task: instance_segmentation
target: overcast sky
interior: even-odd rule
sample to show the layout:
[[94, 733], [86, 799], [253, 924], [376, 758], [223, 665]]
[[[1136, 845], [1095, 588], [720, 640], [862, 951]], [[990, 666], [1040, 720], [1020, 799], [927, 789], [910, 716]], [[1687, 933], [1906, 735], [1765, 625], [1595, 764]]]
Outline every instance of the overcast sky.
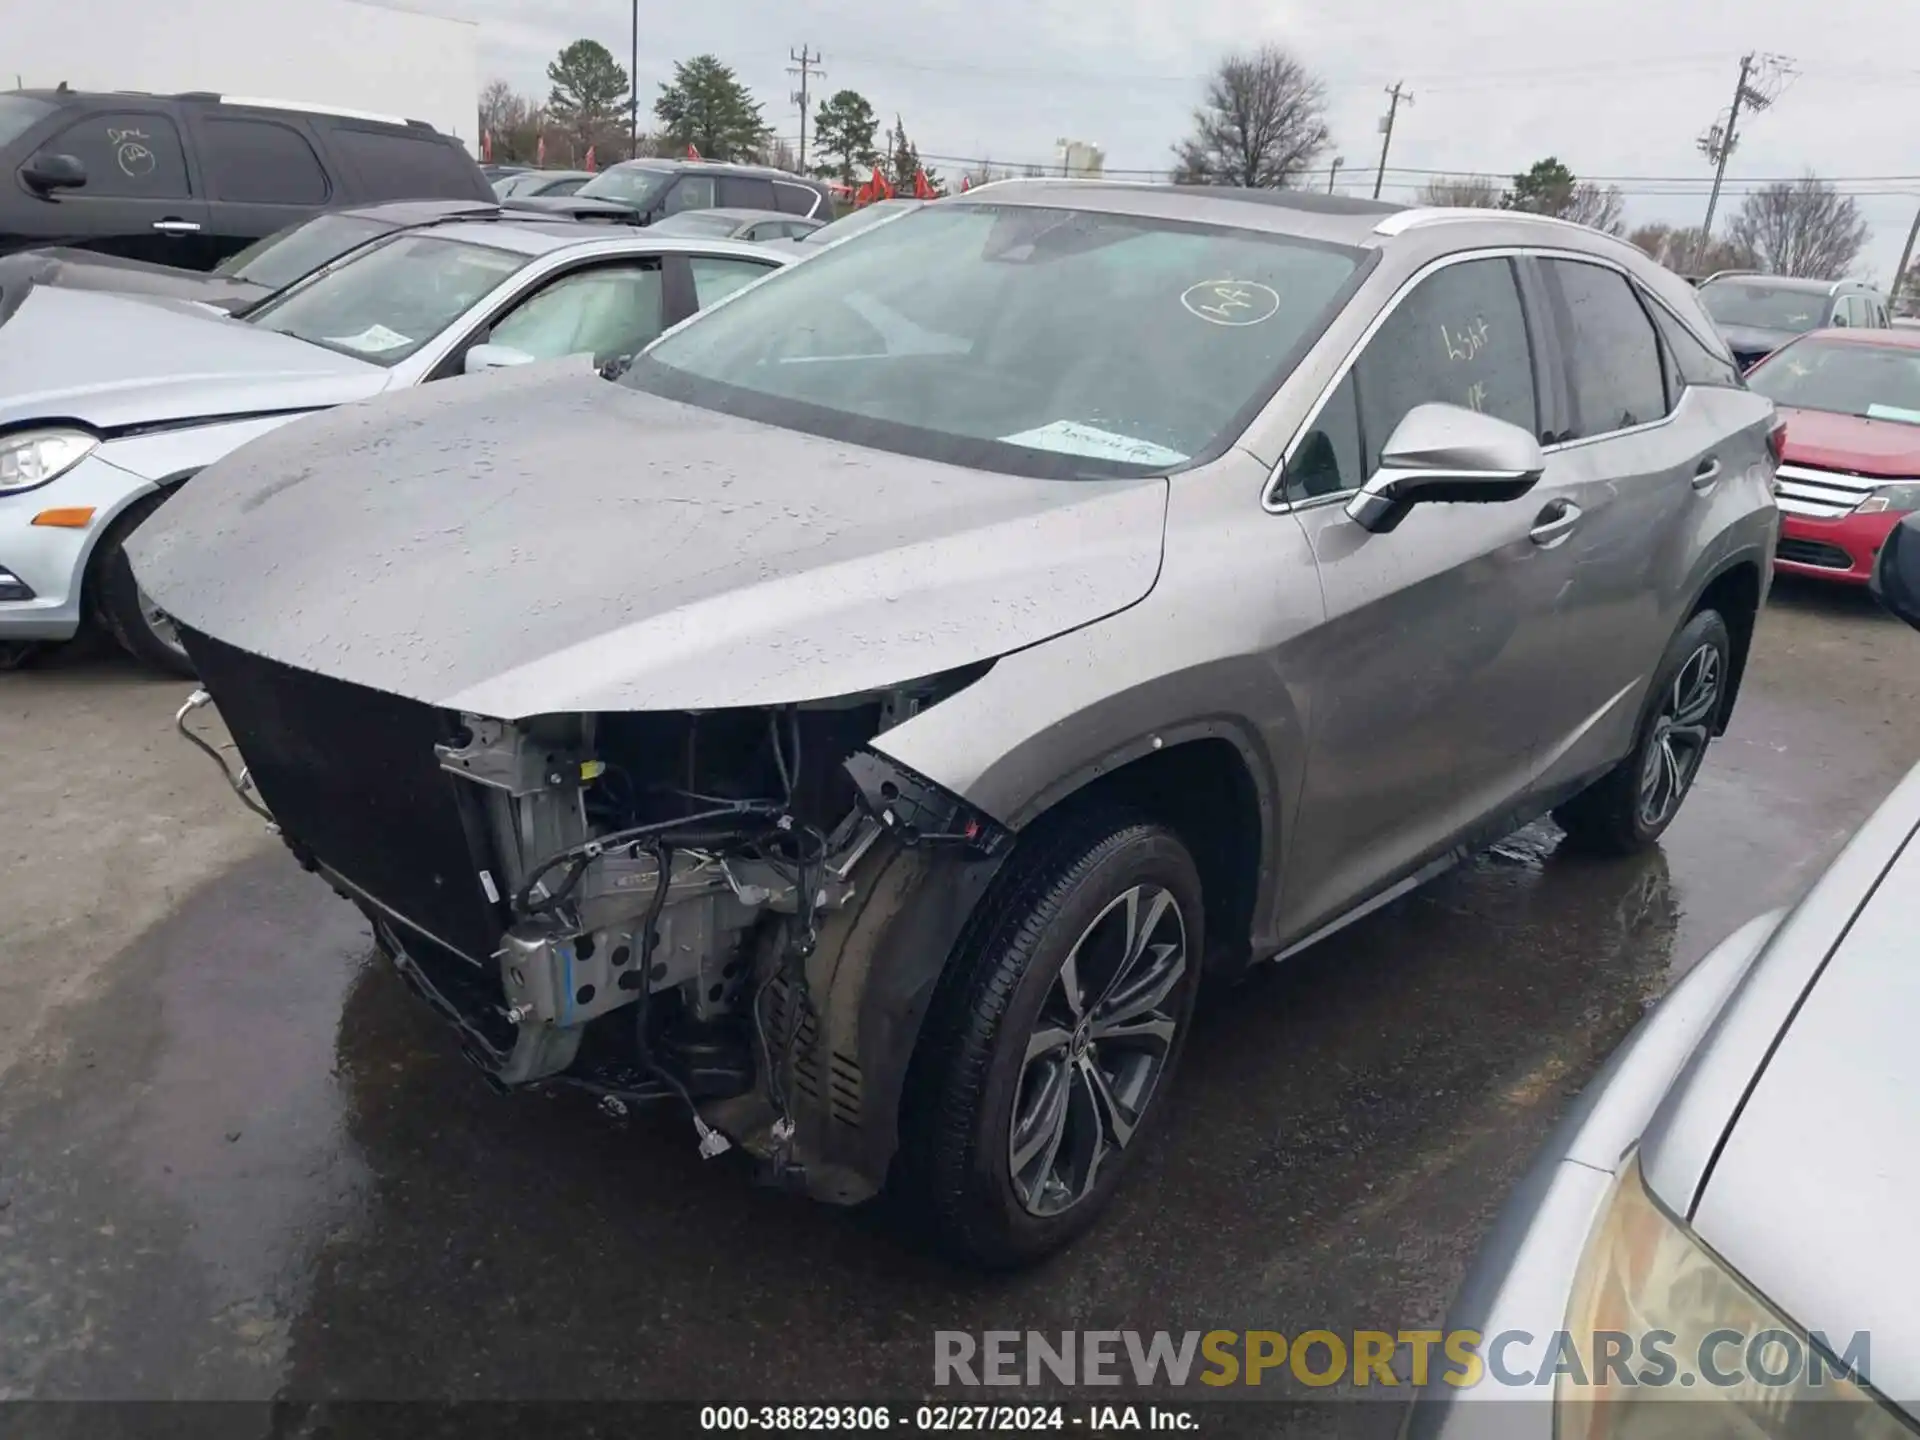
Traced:
[[[1103, 145], [1110, 169], [1166, 166], [1211, 63], [1231, 49], [1278, 41], [1326, 81], [1341, 188], [1370, 193], [1386, 85], [1403, 78], [1416, 97], [1397, 122], [1389, 165], [1506, 175], [1552, 153], [1583, 177], [1681, 177], [1676, 185], [1624, 178], [1629, 219], [1699, 223], [1711, 174], [1694, 141], [1730, 100], [1740, 55], [1748, 49], [1788, 56], [1799, 70], [1773, 107], [1744, 126], [1729, 178], [1791, 176], [1809, 168], [1832, 177], [1910, 177], [1849, 184], [1860, 204], [1874, 231], [1862, 268], [1888, 281], [1920, 194], [1920, 5], [1891, 0], [1382, 0], [1051, 0], [641, 0], [638, 80], [647, 103], [676, 60], [709, 50], [737, 68], [780, 135], [797, 133], [786, 52], [804, 43], [825, 55], [826, 88], [862, 91], [889, 124], [897, 109], [923, 154], [1046, 163], [1062, 135]], [[599, 39], [628, 63], [629, 0], [399, 0], [407, 6], [478, 20], [483, 73], [544, 96], [546, 61], [580, 35]], [[1383, 198], [1410, 199], [1420, 177], [1389, 172]], [[1720, 215], [1737, 205], [1740, 186], [1730, 184]]]

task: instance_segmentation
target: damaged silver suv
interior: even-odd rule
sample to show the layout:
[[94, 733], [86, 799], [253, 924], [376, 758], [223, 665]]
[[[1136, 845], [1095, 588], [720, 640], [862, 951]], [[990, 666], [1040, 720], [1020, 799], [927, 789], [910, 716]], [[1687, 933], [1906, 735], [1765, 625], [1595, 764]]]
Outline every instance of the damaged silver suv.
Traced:
[[381, 947], [503, 1087], [559, 1083], [687, 1108], [706, 1154], [737, 1148], [797, 1190], [847, 1204], [895, 1186], [952, 1251], [989, 1266], [1034, 1260], [1091, 1222], [1156, 1124], [1181, 1120], [1171, 1088], [1200, 982], [1304, 946], [1527, 820], [1552, 811], [1576, 843], [1617, 851], [1652, 843], [1672, 819], [1732, 706], [1773, 556], [1776, 425], [1770, 403], [1746, 390], [1691, 290], [1620, 241], [1524, 214], [1407, 210], [1325, 197], [1038, 180], [996, 184], [907, 213], [730, 297], [611, 375], [550, 366], [450, 382], [291, 424], [207, 470], [136, 539], [135, 570], [182, 636], [210, 694], [245, 760], [234, 782], [305, 863], [366, 911]]

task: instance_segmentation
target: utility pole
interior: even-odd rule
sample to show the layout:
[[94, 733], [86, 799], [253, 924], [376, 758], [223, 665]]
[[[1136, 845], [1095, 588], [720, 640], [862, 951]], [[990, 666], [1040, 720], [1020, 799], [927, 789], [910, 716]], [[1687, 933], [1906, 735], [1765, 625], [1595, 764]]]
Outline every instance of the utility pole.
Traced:
[[1414, 96], [1403, 89], [1403, 82], [1397, 81], [1387, 92], [1391, 98], [1389, 110], [1379, 123], [1383, 138], [1378, 169], [1373, 190], [1373, 199], [1379, 198], [1394, 125], [1398, 107], [1402, 103], [1412, 104]]
[[[1915, 219], [1910, 229], [1898, 263], [1895, 269], [1890, 295], [1890, 299], [1895, 313], [1900, 313], [1900, 296], [1902, 281], [1906, 274], [1915, 247], [1916, 239], [1920, 239], [1920, 211], [1917, 211]], [[1920, 287], [1916, 287], [1916, 299], [1920, 299]]]
[[[1782, 87], [1794, 72], [1789, 61], [1781, 57], [1750, 52], [1741, 57], [1739, 75], [1724, 127], [1716, 121], [1698, 138], [1697, 147], [1716, 166], [1697, 252], [1694, 258], [1696, 269], [1700, 266], [1711, 243], [1711, 229], [1728, 159], [1740, 140], [1738, 126], [1743, 105], [1750, 113], [1758, 113], [1768, 108], [1779, 93], [1776, 82]], [[1767, 73], [1764, 79], [1759, 76], [1762, 69]]]
[[638, 83], [638, 0], [632, 0], [630, 89], [630, 142], [629, 159], [637, 158], [637, 133], [639, 104]]
[[1334, 192], [1336, 176], [1339, 170], [1345, 162], [1343, 156], [1335, 156], [1331, 163], [1327, 190], [1330, 195]]
[[803, 174], [806, 169], [806, 158], [809, 82], [815, 76], [824, 78], [825, 72], [816, 68], [823, 57], [817, 53], [810, 54], [804, 43], [797, 55], [790, 47], [789, 57], [794, 63], [788, 67], [787, 73], [799, 76], [799, 87], [789, 97], [798, 105], [800, 116], [798, 167]]

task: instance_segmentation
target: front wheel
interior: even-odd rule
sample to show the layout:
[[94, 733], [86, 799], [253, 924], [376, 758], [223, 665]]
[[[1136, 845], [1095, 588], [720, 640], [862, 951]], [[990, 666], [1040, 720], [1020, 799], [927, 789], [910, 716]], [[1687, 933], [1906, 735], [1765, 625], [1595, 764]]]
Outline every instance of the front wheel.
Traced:
[[997, 1268], [1029, 1263], [1063, 1247], [1096, 1220], [1157, 1118], [1191, 1020], [1204, 940], [1200, 882], [1194, 862], [1177, 835], [1150, 823], [1111, 817], [1071, 827], [1010, 860], [1008, 873], [954, 953], [928, 1015], [906, 1097], [899, 1180], [942, 1249], [972, 1263]]
[[1728, 627], [1717, 611], [1702, 610], [1675, 637], [1656, 672], [1648, 713], [1643, 716], [1633, 751], [1596, 784], [1555, 811], [1555, 817], [1578, 847], [1599, 853], [1628, 854], [1652, 844], [1672, 822], [1696, 778], [1721, 717], [1731, 673], [1732, 645]]
[[161, 504], [165, 495], [152, 495], [129, 507], [102, 542], [97, 561], [97, 614], [104, 625], [127, 653], [150, 667], [182, 678], [194, 678], [195, 670], [179, 638], [173, 621], [138, 585], [123, 547], [141, 523]]

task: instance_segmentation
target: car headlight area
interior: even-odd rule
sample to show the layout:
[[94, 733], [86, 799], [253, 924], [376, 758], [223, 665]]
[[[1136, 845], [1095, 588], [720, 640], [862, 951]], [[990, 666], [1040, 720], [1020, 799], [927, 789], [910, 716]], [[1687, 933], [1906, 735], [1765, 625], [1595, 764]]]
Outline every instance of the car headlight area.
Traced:
[[1554, 1358], [1554, 1433], [1558, 1440], [1688, 1440], [1764, 1436], [1777, 1440], [1844, 1435], [1853, 1440], [1910, 1437], [1912, 1432], [1852, 1373], [1868, 1369], [1865, 1337], [1810, 1335], [1783, 1316], [1651, 1196], [1636, 1157], [1622, 1167], [1582, 1258], [1568, 1311], [1566, 1345]]
[[89, 432], [73, 428], [60, 427], [26, 430], [0, 436], [0, 494], [11, 494], [35, 489], [56, 479], [81, 462], [100, 445], [99, 438]]
[[100, 538], [125, 507], [153, 488], [153, 482], [112, 462], [99, 436], [74, 427], [44, 427], [0, 435], [0, 641], [54, 641], [72, 638], [82, 622], [84, 580], [90, 558]]

